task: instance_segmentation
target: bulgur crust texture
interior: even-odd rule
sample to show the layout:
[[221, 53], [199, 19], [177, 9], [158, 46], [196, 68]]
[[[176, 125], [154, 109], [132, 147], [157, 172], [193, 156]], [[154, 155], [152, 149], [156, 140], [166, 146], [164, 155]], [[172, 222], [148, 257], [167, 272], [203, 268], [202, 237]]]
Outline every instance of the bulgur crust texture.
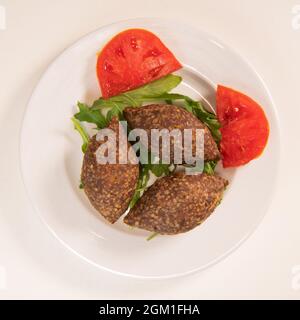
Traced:
[[[151, 149], [151, 129], [167, 129], [170, 131], [174, 129], [179, 129], [182, 133], [182, 137], [184, 134], [184, 129], [192, 129], [192, 155], [196, 156], [196, 129], [204, 129], [204, 160], [217, 160], [221, 157], [216, 143], [206, 125], [200, 121], [197, 117], [183, 108], [174, 105], [162, 104], [152, 104], [138, 108], [130, 107], [125, 108], [124, 112], [124, 116], [127, 121], [130, 128], [133, 129], [137, 128], [146, 130], [149, 138], [148, 141], [148, 148]], [[171, 138], [170, 158], [172, 164], [174, 161], [174, 142]], [[159, 156], [162, 157], [161, 146], [160, 147]], [[180, 152], [183, 152], [184, 145]], [[183, 155], [182, 158], [184, 160]]]
[[[84, 157], [81, 174], [81, 179], [85, 193], [93, 206], [103, 217], [111, 223], [116, 222], [123, 213], [127, 210], [130, 201], [135, 191], [139, 176], [139, 165], [131, 163], [125, 164], [118, 164], [118, 160], [116, 164], [99, 164], [96, 160], [96, 152], [98, 148], [103, 142], [97, 140], [95, 134], [90, 140], [87, 150]], [[115, 116], [109, 124], [108, 128], [116, 132], [118, 138], [119, 128], [119, 124], [118, 120]], [[128, 149], [132, 157], [132, 148], [128, 142]], [[116, 158], [119, 158], [118, 140]]]
[[183, 172], [179, 172], [168, 176], [164, 177], [155, 182], [144, 194], [125, 217], [124, 222], [131, 226], [162, 234], [176, 234], [186, 232], [194, 228], [200, 224], [211, 214], [222, 199], [223, 192], [228, 182], [220, 176], [204, 174], [192, 175], [187, 175]]

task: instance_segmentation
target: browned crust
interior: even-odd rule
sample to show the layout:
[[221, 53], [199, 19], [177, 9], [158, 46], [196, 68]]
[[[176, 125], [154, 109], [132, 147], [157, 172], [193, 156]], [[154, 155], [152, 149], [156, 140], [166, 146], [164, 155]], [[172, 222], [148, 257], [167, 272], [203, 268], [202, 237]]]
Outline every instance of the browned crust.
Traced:
[[204, 221], [214, 210], [221, 200], [224, 189], [228, 182], [224, 179], [216, 175], [209, 175], [205, 174], [197, 175], [187, 175], [181, 172], [160, 179], [145, 192], [143, 196], [124, 218], [124, 222], [129, 225], [150, 231], [162, 234], [176, 234], [186, 232], [194, 228]]
[[[127, 210], [130, 201], [135, 191], [139, 175], [139, 164], [98, 164], [96, 160], [96, 152], [101, 143], [96, 140], [96, 134], [91, 139], [84, 157], [82, 168], [81, 177], [85, 192], [91, 203], [100, 214], [111, 223], [116, 222], [123, 213]], [[117, 118], [113, 118], [108, 128], [109, 128], [118, 133], [119, 131]], [[128, 148], [131, 148], [128, 143]], [[117, 160], [118, 158], [118, 151], [117, 153]]]
[[[133, 129], [138, 128], [146, 130], [149, 138], [150, 137], [151, 129], [166, 129], [170, 130], [177, 129], [181, 130], [182, 134], [184, 129], [204, 129], [204, 160], [216, 160], [220, 158], [220, 154], [217, 145], [212, 136], [208, 128], [196, 117], [191, 113], [181, 107], [165, 104], [153, 104], [137, 108], [127, 107], [124, 111], [124, 116], [127, 121], [130, 128]], [[192, 154], [195, 155], [196, 151], [196, 138], [195, 131], [193, 131], [192, 140]], [[170, 156], [171, 164], [174, 160], [174, 143], [171, 139], [171, 152]], [[151, 139], [149, 139], [148, 144], [149, 150], [151, 145]], [[161, 155], [161, 147], [160, 149], [160, 157]]]

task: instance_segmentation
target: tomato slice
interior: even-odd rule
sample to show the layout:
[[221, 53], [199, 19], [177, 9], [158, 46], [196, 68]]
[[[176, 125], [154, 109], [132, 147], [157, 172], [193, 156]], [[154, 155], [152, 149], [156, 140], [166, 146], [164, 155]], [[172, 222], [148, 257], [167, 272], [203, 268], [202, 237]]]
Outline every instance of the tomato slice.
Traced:
[[269, 124], [264, 112], [260, 105], [246, 95], [230, 88], [219, 85], [217, 89], [217, 96], [216, 100], [217, 106], [217, 115], [221, 125], [221, 130], [222, 138], [220, 144], [223, 166], [225, 167], [235, 167], [245, 164], [261, 155], [266, 145], [269, 134]]
[[100, 53], [98, 57], [97, 66], [97, 74], [103, 97], [107, 98], [138, 87], [164, 76], [177, 70], [182, 67], [180, 63], [171, 52], [156, 35], [146, 30], [140, 29], [129, 29], [117, 34], [113, 39], [109, 41]]

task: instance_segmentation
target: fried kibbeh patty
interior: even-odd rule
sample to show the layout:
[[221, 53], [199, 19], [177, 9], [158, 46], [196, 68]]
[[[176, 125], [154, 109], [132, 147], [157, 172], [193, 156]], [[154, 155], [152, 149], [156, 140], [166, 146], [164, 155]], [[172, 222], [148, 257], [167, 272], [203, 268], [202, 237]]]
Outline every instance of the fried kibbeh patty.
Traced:
[[[192, 155], [196, 156], [196, 129], [204, 129], [204, 160], [216, 160], [220, 158], [220, 154], [216, 143], [213, 138], [211, 133], [205, 124], [200, 121], [197, 117], [183, 108], [174, 105], [164, 104], [152, 104], [138, 108], [130, 107], [125, 108], [124, 112], [124, 116], [127, 121], [130, 128], [133, 129], [137, 128], [146, 130], [148, 137], [148, 148], [150, 151], [151, 145], [151, 129], [167, 129], [170, 131], [174, 129], [180, 129], [183, 138], [184, 129], [192, 129]], [[176, 145], [171, 137], [170, 146], [170, 163], [174, 163], [174, 145]], [[159, 157], [162, 158], [162, 147], [160, 142], [159, 149]], [[185, 163], [183, 153], [183, 147], [179, 150], [182, 154], [182, 163]]]
[[124, 222], [131, 226], [162, 234], [176, 234], [186, 232], [194, 228], [203, 222], [214, 210], [221, 201], [224, 190], [228, 183], [228, 181], [216, 175], [201, 174], [197, 175], [187, 175], [183, 172], [179, 172], [168, 176], [164, 177], [155, 182], [143, 195], [136, 204], [124, 218]]
[[[117, 133], [116, 138], [117, 150], [116, 154], [117, 164], [100, 164], [97, 162], [96, 151], [103, 142], [103, 141], [98, 142], [95, 135], [91, 138], [84, 156], [81, 174], [81, 180], [86, 194], [90, 202], [97, 211], [107, 220], [111, 223], [116, 222], [123, 213], [127, 210], [130, 201], [135, 191], [139, 176], [139, 165], [132, 161], [125, 164], [119, 164], [118, 161], [120, 155], [118, 146], [119, 144], [118, 138], [119, 134], [119, 124], [118, 120], [115, 116], [107, 127]], [[136, 157], [130, 144], [128, 142], [128, 152], [131, 157]]]

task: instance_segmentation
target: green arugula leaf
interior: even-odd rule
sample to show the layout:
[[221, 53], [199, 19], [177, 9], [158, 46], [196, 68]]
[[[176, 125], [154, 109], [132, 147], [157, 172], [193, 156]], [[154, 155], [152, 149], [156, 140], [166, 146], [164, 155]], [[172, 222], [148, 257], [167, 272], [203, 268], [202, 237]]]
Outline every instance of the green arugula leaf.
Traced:
[[215, 114], [212, 113], [207, 111], [200, 102], [199, 102], [189, 99], [190, 100], [185, 102], [189, 105], [189, 108], [192, 108], [192, 111], [195, 115], [197, 117], [210, 129], [212, 135], [217, 143], [219, 143], [221, 139], [221, 135], [220, 128], [221, 126]]
[[146, 188], [150, 177], [150, 173], [148, 168], [146, 168], [142, 165], [141, 164], [140, 169], [139, 179], [138, 182], [137, 187], [133, 196], [129, 204], [129, 208], [133, 208], [142, 195]]
[[215, 168], [217, 164], [217, 161], [206, 161], [204, 164], [203, 173], [206, 173], [210, 175], [213, 175], [214, 173]]
[[152, 240], [154, 238], [160, 234], [158, 232], [154, 232], [150, 234], [146, 239], [148, 241]]
[[77, 130], [82, 138], [83, 142], [82, 147], [82, 152], [85, 153], [88, 145], [89, 140], [89, 136], [86, 131], [84, 127], [81, 125], [80, 121], [79, 121], [73, 117], [71, 119], [72, 123], [73, 122], [75, 130]]
[[143, 165], [143, 166], [153, 173], [156, 177], [161, 177], [163, 175], [168, 175], [170, 172], [170, 168], [169, 170], [170, 165], [169, 164], [155, 163], [153, 164], [150, 163], [148, 164]]
[[132, 208], [140, 198], [145, 190], [147, 189], [149, 180], [150, 178], [150, 172], [152, 172], [156, 177], [160, 177], [164, 175], [169, 175], [172, 170], [170, 169], [170, 165], [166, 164], [156, 163], [149, 163], [147, 164], [141, 164], [140, 167], [140, 173], [137, 187], [133, 197], [130, 202], [129, 207]]
[[82, 180], [79, 185], [79, 189], [84, 189], [84, 186]]
[[182, 80], [183, 79], [179, 76], [171, 74], [154, 81], [147, 84], [139, 88], [126, 92], [126, 96], [133, 100], [137, 101], [140, 105], [141, 101], [143, 101], [144, 97], [156, 97], [161, 95], [170, 91], [179, 85]]
[[96, 124], [98, 129], [104, 128], [107, 127], [108, 123], [106, 119], [102, 114], [100, 110], [93, 110], [85, 104], [78, 102], [78, 104], [79, 112], [74, 115], [75, 118], [80, 121], [83, 121]]
[[105, 108], [117, 108], [123, 110], [127, 106], [132, 106], [136, 107], [141, 106], [144, 101], [145, 97], [149, 98], [154, 98], [170, 91], [176, 87], [182, 80], [182, 77], [170, 74], [166, 76], [154, 81], [147, 84], [139, 88], [132, 90], [128, 91], [117, 96], [112, 97], [107, 99], [100, 98], [94, 102], [92, 106], [92, 110], [97, 110]]
[[115, 106], [110, 109], [107, 113], [106, 118], [107, 123], [109, 123], [114, 116], [117, 116], [121, 121], [123, 118], [123, 113], [124, 107], [117, 104]]

